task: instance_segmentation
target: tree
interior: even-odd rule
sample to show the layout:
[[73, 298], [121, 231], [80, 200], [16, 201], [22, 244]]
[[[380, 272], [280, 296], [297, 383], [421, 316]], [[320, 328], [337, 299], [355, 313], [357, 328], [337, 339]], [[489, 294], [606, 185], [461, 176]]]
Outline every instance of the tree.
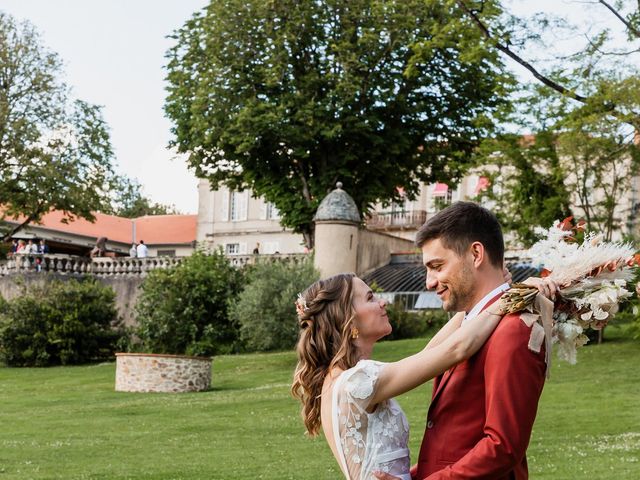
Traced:
[[7, 238], [24, 225], [38, 220], [51, 209], [62, 210], [68, 217], [79, 216], [90, 220], [94, 218], [92, 212], [106, 205], [113, 176], [112, 163], [113, 154], [107, 126], [103, 120], [100, 108], [80, 100], [71, 101], [68, 88], [61, 80], [61, 62], [56, 54], [48, 51], [41, 45], [39, 37], [33, 26], [26, 22], [18, 24], [8, 15], [0, 13], [0, 203], [2, 207], [0, 218], [24, 215], [23, 223], [10, 231], [1, 232]]
[[632, 180], [638, 173], [640, 166], [640, 151], [634, 141], [635, 133], [633, 129], [624, 128], [617, 122], [606, 116], [598, 115], [590, 115], [587, 108], [579, 108], [563, 119], [560, 128], [558, 139], [558, 151], [564, 165], [567, 189], [578, 199], [575, 203], [586, 223], [587, 230], [600, 232], [606, 241], [611, 241], [614, 232], [619, 231], [626, 225], [626, 221], [633, 213], [633, 204], [624, 212], [621, 201], [632, 187]]
[[[609, 116], [640, 130], [640, 78], [638, 74], [636, 54], [640, 53], [640, 4], [619, 1], [614, 5], [603, 0], [584, 1], [593, 7], [582, 11], [592, 13], [591, 22], [583, 30], [565, 19], [546, 13], [539, 13], [531, 19], [519, 18], [505, 11], [502, 15], [495, 15], [495, 2], [491, 0], [458, 0], [457, 4], [483, 35], [487, 45], [510, 58], [532, 74], [535, 79], [550, 90], [587, 108], [593, 112]], [[578, 32], [586, 41], [583, 47], [568, 53], [557, 46], [558, 38], [568, 32], [574, 34]], [[601, 28], [602, 18], [609, 15], [622, 27], [620, 32], [614, 32], [608, 27]], [[540, 58], [527, 58], [534, 51], [541, 52]]]
[[234, 323], [239, 326], [241, 340], [250, 351], [262, 351], [278, 349], [290, 349], [294, 347], [300, 330], [294, 303], [297, 295], [319, 278], [319, 273], [308, 258], [300, 263], [264, 260], [247, 267], [243, 291], [232, 301], [230, 308], [230, 317]]
[[189, 163], [199, 177], [207, 178], [215, 189], [222, 185], [238, 190], [248, 188], [276, 205], [282, 216], [282, 224], [302, 233], [309, 248], [313, 242], [313, 215], [320, 201], [341, 180], [363, 214], [376, 202], [400, 201], [397, 185], [413, 199], [421, 181], [447, 181], [459, 177], [469, 162], [469, 152], [492, 130], [493, 118], [505, 105], [509, 79], [495, 53], [482, 45], [482, 38], [453, 1], [419, 0], [341, 0], [300, 2], [292, 0], [230, 0], [211, 2], [205, 11], [196, 14], [172, 36], [175, 44], [168, 52], [168, 95], [164, 109], [173, 122], [174, 146], [190, 155]]
[[144, 216], [163, 215], [169, 215], [178, 214], [174, 205], [166, 205], [154, 202], [143, 194], [142, 187], [138, 181], [130, 179], [126, 177], [119, 177], [116, 182], [112, 196], [113, 200], [110, 208], [107, 212], [121, 217], [130, 218], [136, 218]]
[[551, 131], [541, 130], [532, 135], [524, 137], [518, 134], [505, 134], [485, 140], [478, 152], [478, 161], [482, 166], [490, 165], [490, 169], [484, 172], [491, 180], [492, 188], [481, 194], [488, 197], [493, 204], [491, 208], [497, 215], [505, 231], [512, 233], [524, 247], [531, 246], [538, 239], [535, 233], [535, 227], [540, 226], [549, 227], [556, 220], [571, 216], [570, 195], [564, 183], [565, 173], [558, 155], [556, 137]]
[[139, 326], [136, 332], [143, 350], [155, 353], [201, 355], [211, 355], [231, 352], [237, 347], [238, 333], [237, 327], [228, 317], [228, 304], [238, 294], [241, 284], [241, 272], [230, 265], [221, 250], [209, 255], [198, 251], [173, 268], [152, 271], [141, 286], [141, 294], [135, 308]]
[[[518, 18], [506, 11], [501, 15], [493, 15], [491, 1], [458, 0], [458, 4], [485, 37], [487, 45], [512, 59], [531, 73], [539, 86], [524, 83], [530, 94], [516, 101], [524, 108], [510, 121], [522, 132], [544, 135], [549, 141], [549, 159], [529, 158], [531, 165], [521, 162], [530, 148], [512, 150], [509, 157], [511, 167], [522, 173], [528, 171], [535, 174], [528, 176], [517, 175], [511, 193], [519, 232], [530, 232], [532, 225], [541, 224], [547, 217], [542, 211], [530, 217], [546, 199], [545, 208], [556, 200], [571, 199], [576, 215], [587, 222], [587, 228], [599, 231], [608, 239], [626, 224], [632, 228], [636, 208], [633, 204], [625, 212], [620, 200], [631, 191], [632, 178], [638, 173], [638, 157], [635, 132], [640, 128], [640, 78], [637, 66], [637, 55], [640, 50], [640, 6], [627, 2], [585, 1], [593, 15], [587, 27], [581, 27], [547, 12], [537, 14], [531, 18]], [[559, 38], [574, 38], [571, 52]], [[521, 192], [545, 192], [544, 198], [526, 194], [517, 199]], [[603, 16], [612, 19], [611, 25], [602, 27]], [[579, 39], [587, 39], [580, 45]]]

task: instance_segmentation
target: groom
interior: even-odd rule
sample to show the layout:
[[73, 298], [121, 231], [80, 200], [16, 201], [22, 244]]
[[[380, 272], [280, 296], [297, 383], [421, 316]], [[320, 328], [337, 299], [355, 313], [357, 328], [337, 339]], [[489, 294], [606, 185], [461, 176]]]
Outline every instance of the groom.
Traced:
[[[517, 314], [505, 316], [487, 342], [474, 356], [435, 379], [432, 398], [427, 417], [427, 423], [417, 464], [412, 469], [412, 479], [477, 479], [520, 480], [528, 478], [526, 453], [545, 377], [544, 347], [538, 354], [527, 348], [531, 331]], [[504, 282], [503, 271], [504, 244], [500, 226], [493, 213], [473, 203], [458, 202], [440, 212], [424, 224], [417, 234], [416, 243], [422, 250], [424, 263], [427, 269], [427, 289], [436, 291], [446, 311], [467, 311], [464, 322], [497, 300], [508, 287]], [[378, 479], [389, 480], [395, 477], [379, 473]]]

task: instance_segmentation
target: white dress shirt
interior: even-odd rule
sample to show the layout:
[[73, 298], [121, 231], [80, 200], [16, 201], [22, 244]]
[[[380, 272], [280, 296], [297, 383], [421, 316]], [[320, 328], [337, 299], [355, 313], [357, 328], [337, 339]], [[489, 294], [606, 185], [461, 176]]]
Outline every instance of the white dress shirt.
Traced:
[[463, 324], [467, 321], [471, 319], [476, 317], [483, 309], [489, 301], [499, 294], [510, 288], [510, 285], [507, 283], [503, 283], [487, 294], [466, 314], [462, 322]]

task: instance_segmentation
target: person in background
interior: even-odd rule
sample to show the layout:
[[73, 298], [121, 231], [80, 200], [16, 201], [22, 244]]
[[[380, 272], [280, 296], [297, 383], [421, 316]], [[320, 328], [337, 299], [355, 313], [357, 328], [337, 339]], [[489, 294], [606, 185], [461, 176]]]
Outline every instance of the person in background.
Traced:
[[129, 256], [132, 257], [137, 257], [137, 245], [134, 241], [129, 251]]
[[260, 252], [260, 243], [258, 242], [253, 250], [253, 254], [256, 255], [258, 255]]
[[46, 243], [44, 239], [41, 239], [38, 246], [38, 253], [42, 254], [46, 254], [49, 253], [49, 247]]
[[105, 256], [106, 250], [106, 243], [108, 239], [105, 237], [101, 237], [97, 239], [96, 244], [93, 248], [90, 253], [90, 257], [92, 258], [97, 257], [101, 257]]
[[23, 240], [18, 240], [18, 245], [16, 251], [17, 254], [24, 254], [29, 253], [27, 250], [27, 246], [25, 241]]
[[15, 238], [14, 240], [13, 238], [11, 248], [10, 247], [10, 252], [11, 254], [15, 254], [17, 252], [18, 248], [18, 242]]
[[48, 253], [49, 249], [46, 244], [44, 239], [41, 239], [38, 244], [34, 244], [33, 247], [35, 247], [35, 253], [39, 254], [35, 259], [35, 267], [37, 272], [42, 271], [43, 258], [41, 255]]
[[28, 240], [27, 249], [27, 253], [35, 254], [39, 253], [38, 251], [38, 247], [37, 243], [34, 243], [32, 239]]
[[136, 249], [137, 255], [137, 257], [141, 258], [145, 258], [148, 257], [148, 249], [143, 240], [140, 240], [140, 242]]

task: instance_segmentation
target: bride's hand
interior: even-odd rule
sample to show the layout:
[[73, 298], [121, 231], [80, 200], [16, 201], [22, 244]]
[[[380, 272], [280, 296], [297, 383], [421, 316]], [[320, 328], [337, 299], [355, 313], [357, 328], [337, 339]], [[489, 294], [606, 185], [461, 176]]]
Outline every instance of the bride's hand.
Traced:
[[560, 291], [560, 286], [554, 281], [548, 278], [529, 277], [521, 283], [535, 287], [545, 296], [550, 299], [555, 301], [556, 295]]
[[503, 267], [503, 272], [504, 282], [510, 284], [512, 283], [512, 275], [510, 271], [505, 267]]

